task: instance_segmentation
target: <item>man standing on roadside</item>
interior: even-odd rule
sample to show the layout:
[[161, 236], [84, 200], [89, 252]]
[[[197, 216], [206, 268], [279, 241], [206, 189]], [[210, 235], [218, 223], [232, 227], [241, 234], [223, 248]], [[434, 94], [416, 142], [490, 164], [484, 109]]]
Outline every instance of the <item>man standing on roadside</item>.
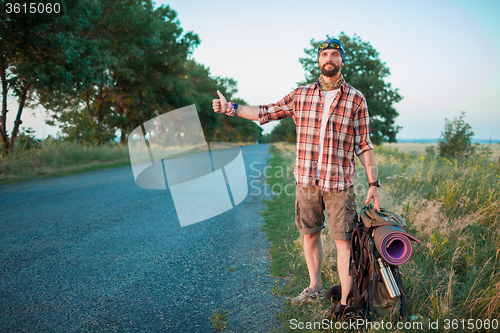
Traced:
[[366, 171], [369, 182], [366, 204], [373, 198], [375, 210], [379, 211], [378, 190], [380, 183], [377, 178], [372, 150], [373, 145], [370, 139], [369, 114], [365, 98], [361, 93], [346, 83], [341, 73], [345, 58], [345, 51], [342, 42], [336, 39], [327, 39], [318, 47], [318, 65], [322, 73], [316, 82], [296, 89], [276, 103], [257, 106], [243, 106], [227, 101], [218, 90], [219, 99], [213, 99], [213, 111], [233, 116], [237, 115], [244, 118], [257, 121], [262, 125], [270, 121], [292, 117], [296, 123], [297, 141], [297, 155], [294, 172], [296, 183], [296, 195], [295, 218], [297, 227], [304, 238], [304, 251], [310, 278], [310, 285], [299, 295], [291, 300], [297, 305], [310, 298], [325, 295], [321, 280], [321, 269], [323, 258], [321, 231], [324, 227], [324, 212], [326, 211], [330, 226], [329, 236], [335, 241], [337, 249], [337, 264], [342, 290], [341, 304], [347, 304], [347, 296], [353, 285], [353, 280], [349, 274], [350, 240], [352, 233], [356, 211], [354, 188], [355, 164], [355, 155], [357, 155]]

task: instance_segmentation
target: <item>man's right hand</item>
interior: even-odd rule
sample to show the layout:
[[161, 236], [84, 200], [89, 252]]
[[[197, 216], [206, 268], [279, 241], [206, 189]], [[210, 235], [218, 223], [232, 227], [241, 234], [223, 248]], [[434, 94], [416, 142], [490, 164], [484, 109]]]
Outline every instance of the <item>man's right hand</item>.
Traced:
[[[260, 120], [259, 119], [259, 106], [249, 106], [239, 105], [237, 109], [237, 116], [248, 119], [256, 121]], [[228, 108], [228, 103], [225, 97], [218, 90], [217, 93], [220, 99], [213, 99], [212, 104], [213, 102], [213, 108], [214, 112], [219, 113], [226, 113]]]
[[225, 98], [220, 92], [221, 91], [217, 90], [217, 93], [220, 99], [213, 99], [213, 108], [214, 112], [219, 113], [225, 113], [227, 109], [227, 102]]

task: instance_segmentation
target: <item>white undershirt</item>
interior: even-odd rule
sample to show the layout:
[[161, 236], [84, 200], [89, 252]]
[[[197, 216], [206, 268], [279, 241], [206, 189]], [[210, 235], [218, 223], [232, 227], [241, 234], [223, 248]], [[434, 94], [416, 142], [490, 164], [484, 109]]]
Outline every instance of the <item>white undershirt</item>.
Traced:
[[330, 91], [323, 91], [324, 97], [323, 110], [320, 133], [319, 150], [317, 168], [317, 174], [316, 178], [319, 179], [320, 177], [320, 170], [322, 162], [323, 152], [322, 153], [323, 148], [323, 144], [325, 135], [326, 126], [328, 122], [330, 108], [339, 90], [340, 89], [335, 89]]

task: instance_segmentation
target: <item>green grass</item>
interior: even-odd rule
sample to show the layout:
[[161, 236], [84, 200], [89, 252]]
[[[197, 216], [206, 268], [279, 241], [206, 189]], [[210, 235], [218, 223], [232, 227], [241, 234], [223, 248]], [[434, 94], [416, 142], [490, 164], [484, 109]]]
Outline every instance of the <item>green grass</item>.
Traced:
[[[423, 318], [424, 330], [400, 330], [396, 332], [448, 332], [442, 327], [445, 319], [458, 321], [460, 332], [489, 331], [462, 329], [461, 325], [469, 320], [500, 320], [500, 166], [491, 160], [491, 154], [484, 150], [475, 157], [460, 161], [452, 161], [416, 153], [411, 154], [378, 146], [374, 152], [383, 186], [379, 192], [381, 197], [381, 206], [397, 213], [405, 218], [412, 234], [423, 241], [420, 245], [415, 244], [412, 259], [400, 268], [408, 300], [409, 315]], [[266, 205], [268, 209], [262, 214], [266, 223], [264, 229], [272, 243], [270, 251], [271, 261], [270, 269], [272, 274], [283, 278], [285, 283], [274, 291], [282, 297], [294, 297], [309, 284], [307, 269], [302, 250], [302, 239], [294, 224], [294, 195], [288, 195], [283, 191], [277, 193]], [[291, 332], [289, 320], [293, 318], [303, 322], [320, 321], [329, 314], [329, 302], [324, 300], [314, 301], [296, 307], [286, 300], [283, 310], [278, 316], [285, 328], [284, 332]], [[290, 184], [294, 180], [281, 177], [278, 169], [291, 166], [295, 158], [292, 146], [281, 145], [270, 148], [273, 156], [268, 162], [272, 168], [267, 181], [275, 190]], [[325, 261], [322, 271], [323, 286], [338, 284], [335, 261], [336, 257], [334, 242], [322, 235], [325, 253]], [[366, 178], [359, 165], [354, 185], [366, 185]], [[429, 329], [427, 321], [442, 323], [437, 330]], [[362, 204], [366, 192], [357, 195], [358, 209]], [[388, 332], [391, 330], [373, 330], [373, 332]], [[304, 331], [317, 332], [322, 331], [313, 329]]]
[[224, 328], [226, 328], [229, 322], [229, 311], [227, 310], [222, 309], [222, 311], [218, 312], [219, 311], [215, 310], [210, 318], [212, 325], [215, 329], [217, 332], [221, 332]]
[[130, 164], [128, 149], [120, 147], [118, 144], [111, 144], [100, 146], [91, 146], [53, 140], [44, 140], [39, 148], [24, 151], [18, 150], [13, 153], [0, 155], [0, 184], [11, 184], [17, 182], [40, 178], [49, 178], [96, 170], [106, 168], [111, 168], [128, 165]]
[[[284, 153], [273, 145], [271, 149], [273, 157], [267, 161], [271, 169], [268, 174], [272, 176], [266, 180], [272, 190], [278, 193], [270, 200], [265, 201], [267, 208], [262, 214], [266, 223], [263, 227], [272, 243], [269, 252], [271, 258], [270, 271], [273, 276], [284, 278], [286, 282], [273, 290], [279, 297], [293, 298], [310, 284], [302, 248], [302, 238], [295, 225], [294, 219], [295, 195], [290, 195], [290, 190], [285, 191], [284, 188], [290, 188], [293, 183], [293, 174], [289, 174], [289, 178], [279, 176], [287, 174], [280, 171], [288, 167], [295, 157], [292, 152]], [[325, 300], [316, 300], [299, 306], [293, 305], [287, 298], [282, 312], [278, 314], [278, 319], [283, 323], [286, 332], [290, 331], [289, 319], [294, 318], [300, 321], [321, 321], [327, 314], [329, 302]], [[327, 254], [323, 271], [323, 285], [329, 285], [335, 278], [332, 268], [327, 265], [332, 262]]]

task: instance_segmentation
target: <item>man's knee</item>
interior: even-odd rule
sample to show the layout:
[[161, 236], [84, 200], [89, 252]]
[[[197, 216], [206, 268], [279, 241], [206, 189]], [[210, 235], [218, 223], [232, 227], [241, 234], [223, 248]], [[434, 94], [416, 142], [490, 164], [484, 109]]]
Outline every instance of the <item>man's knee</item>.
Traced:
[[321, 234], [321, 231], [311, 234], [306, 234], [305, 233], [304, 238], [308, 240], [313, 240], [319, 238]]
[[335, 240], [335, 244], [336, 244], [338, 250], [346, 250], [350, 251], [351, 247], [351, 240]]

